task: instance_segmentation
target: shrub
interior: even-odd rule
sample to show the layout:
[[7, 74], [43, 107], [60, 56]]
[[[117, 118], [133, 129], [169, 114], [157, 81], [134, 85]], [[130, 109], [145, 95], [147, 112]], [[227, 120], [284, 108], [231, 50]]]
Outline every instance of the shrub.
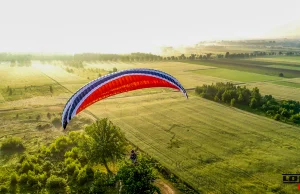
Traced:
[[27, 184], [28, 177], [27, 174], [23, 173], [24, 174], [21, 174], [19, 181], [20, 184]]
[[43, 170], [47, 172], [49, 172], [50, 171], [52, 167], [52, 163], [50, 161], [46, 161], [43, 166]]
[[[66, 170], [68, 174], [73, 175], [75, 171], [76, 170], [80, 168], [80, 163], [76, 163], [76, 161], [74, 161], [66, 166]], [[77, 172], [76, 176], [78, 174]]]
[[4, 151], [20, 151], [25, 149], [25, 148], [20, 138], [16, 137], [9, 137], [11, 138], [6, 138], [4, 141], [1, 146], [1, 150]]
[[30, 170], [33, 170], [33, 165], [30, 161], [24, 160], [22, 163], [20, 171], [22, 173], [26, 173]]
[[300, 114], [298, 113], [299, 114], [295, 114], [291, 116], [291, 121], [295, 123], [298, 123], [299, 125], [300, 121]]
[[89, 182], [93, 180], [94, 174], [93, 170], [91, 169], [92, 168], [86, 165], [85, 167], [80, 169], [78, 176], [77, 174], [77, 179], [78, 183], [82, 185]]
[[55, 145], [56, 151], [60, 152], [64, 151], [69, 148], [72, 144], [72, 141], [70, 140], [71, 139], [65, 136], [60, 136], [62, 137], [58, 137], [55, 141]]
[[65, 157], [69, 158], [68, 157], [75, 159], [78, 159], [79, 157], [79, 151], [78, 147], [73, 147], [72, 150], [68, 151], [65, 153]]
[[42, 124], [37, 125], [36, 129], [41, 130], [43, 130], [51, 128], [51, 125], [47, 123], [48, 124], [40, 125]]
[[52, 116], [51, 113], [48, 112], [47, 114], [47, 118], [50, 120]]
[[60, 190], [61, 191], [66, 189], [67, 184], [65, 179], [60, 177], [54, 176], [56, 175], [52, 175], [47, 179], [46, 184], [46, 188], [51, 192], [55, 192]]
[[11, 174], [10, 180], [10, 184], [12, 185], [16, 185], [18, 182], [18, 176], [15, 172]]
[[36, 117], [36, 121], [40, 121], [41, 119], [41, 115], [37, 115]]
[[40, 165], [36, 164], [32, 165], [35, 167], [33, 168], [35, 173], [39, 174], [37, 173], [42, 172], [42, 167]]
[[33, 171], [28, 171], [28, 177], [27, 175], [28, 181], [27, 182], [29, 186], [34, 186], [38, 184], [38, 179]]
[[236, 101], [235, 98], [232, 98], [230, 104], [232, 105], [230, 106], [234, 106]]
[[52, 120], [52, 124], [57, 128], [60, 128], [61, 124], [61, 120], [59, 118], [55, 118]]
[[91, 186], [90, 185], [90, 189], [89, 192], [92, 193], [104, 193], [102, 194], [106, 193], [107, 189], [107, 186], [113, 186], [114, 181], [113, 180], [111, 184], [108, 180], [108, 176], [102, 172], [95, 172], [94, 176], [94, 180]]
[[277, 114], [274, 116], [274, 120], [279, 121], [280, 120], [280, 116], [281, 115]]
[[38, 177], [39, 182], [42, 182], [40, 183], [44, 184], [46, 183], [48, 176], [47, 178], [47, 174], [45, 171], [43, 174], [39, 174]]
[[2, 185], [1, 187], [0, 185], [0, 193], [6, 194], [7, 192], [8, 194], [8, 188]]

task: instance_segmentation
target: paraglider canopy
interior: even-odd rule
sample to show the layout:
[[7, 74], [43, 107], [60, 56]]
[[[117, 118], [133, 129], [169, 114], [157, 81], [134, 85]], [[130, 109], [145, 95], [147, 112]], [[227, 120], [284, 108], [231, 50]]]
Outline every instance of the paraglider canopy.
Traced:
[[68, 101], [63, 111], [62, 118], [62, 125], [65, 130], [67, 125], [74, 116], [89, 106], [98, 101], [111, 96], [122, 93], [134, 90], [146, 88], [157, 87], [166, 87], [175, 89], [181, 91], [188, 99], [188, 96], [185, 90], [178, 80], [166, 73], [158, 70], [140, 68], [138, 69], [133, 69], [125, 70], [109, 74], [94, 80], [90, 82], [78, 90]]

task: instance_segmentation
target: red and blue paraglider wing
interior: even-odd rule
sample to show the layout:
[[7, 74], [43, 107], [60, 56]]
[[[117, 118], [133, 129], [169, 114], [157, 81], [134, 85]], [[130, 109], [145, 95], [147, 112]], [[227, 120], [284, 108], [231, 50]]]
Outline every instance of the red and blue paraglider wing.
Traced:
[[73, 117], [87, 107], [98, 101], [111, 96], [122, 93], [134, 90], [146, 88], [157, 87], [166, 87], [175, 89], [181, 91], [188, 99], [188, 96], [185, 90], [179, 82], [175, 78], [168, 74], [161, 71], [149, 69], [129, 69], [109, 74], [92, 81], [80, 89], [70, 98], [65, 107], [63, 111], [62, 118], [62, 125], [64, 129]]

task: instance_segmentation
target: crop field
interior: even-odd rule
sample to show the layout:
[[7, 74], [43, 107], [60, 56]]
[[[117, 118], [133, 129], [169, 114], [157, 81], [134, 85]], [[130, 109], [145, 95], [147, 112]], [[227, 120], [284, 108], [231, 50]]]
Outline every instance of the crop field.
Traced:
[[274, 57], [265, 57], [253, 58], [249, 60], [258, 61], [263, 61], [277, 63], [282, 63], [291, 64], [300, 65], [300, 57], [298, 56], [278, 56]]
[[87, 68], [98, 68], [103, 69], [107, 71], [110, 71], [115, 67], [120, 70], [126, 69], [133, 68], [135, 63], [129, 63], [117, 62], [119, 63], [113, 62], [107, 62], [98, 61], [91, 63], [87, 63]]
[[130, 98], [110, 99], [100, 102], [88, 109], [99, 117], [108, 117], [122, 128], [129, 140], [158, 160], [177, 175], [200, 191], [218, 193], [234, 192], [255, 193], [264, 193], [268, 190], [279, 189], [290, 192], [298, 189], [291, 187], [283, 187], [281, 173], [288, 171], [293, 173], [298, 167], [292, 164], [299, 162], [299, 156], [297, 152], [300, 130], [297, 128], [262, 117], [228, 107], [194, 96], [187, 100], [180, 94], [169, 92], [164, 94], [155, 94]]
[[[65, 89], [60, 85], [56, 82], [48, 77], [40, 71], [33, 67], [10, 67], [6, 65], [2, 65], [0, 68], [0, 75], [1, 79], [0, 88], [0, 93], [2, 97], [5, 101], [11, 101], [34, 97], [40, 95], [44, 96], [59, 95], [65, 93]], [[53, 89], [53, 93], [50, 92], [50, 85]]]
[[[189, 61], [185, 61], [186, 63], [202, 65], [206, 66], [210, 66], [227, 69], [234, 70], [242, 71], [272, 76], [277, 76], [281, 73], [283, 73], [285, 78], [293, 78], [300, 77], [300, 71], [298, 70], [293, 69], [289, 69], [285, 67], [281, 68], [277, 67], [272, 67], [272, 65], [276, 65], [272, 62], [262, 61], [257, 61], [245, 59], [215, 59], [213, 60]], [[277, 65], [281, 65], [289, 67], [287, 64], [277, 63], [275, 64]]]
[[193, 72], [202, 75], [210, 76], [232, 80], [242, 82], [264, 81], [278, 80], [282, 78], [278, 77], [272, 76], [258, 74], [241, 71], [225, 69], [218, 68], [216, 69], [212, 69], [195, 71]]
[[298, 83], [287, 81], [275, 81], [277, 82], [273, 82], [271, 83], [276, 84], [286, 86], [298, 88], [300, 88], [300, 84]]
[[281, 69], [295, 70], [299, 71], [300, 70], [300, 66], [292, 65], [269, 65], [268, 67], [276, 68]]
[[[282, 184], [282, 173], [299, 171], [300, 154], [298, 150], [300, 146], [299, 142], [300, 132], [299, 127], [289, 125], [267, 118], [249, 113], [195, 96], [193, 90], [188, 90], [190, 98], [186, 99], [182, 94], [174, 90], [158, 88], [153, 88], [121, 94], [98, 102], [88, 108], [73, 119], [68, 128], [74, 130], [82, 130], [86, 124], [92, 123], [90, 119], [107, 117], [120, 127], [125, 134], [128, 140], [153, 157], [179, 177], [200, 192], [209, 193], [265, 193], [280, 192], [293, 193], [297, 191], [297, 185]], [[44, 95], [38, 93], [35, 97], [14, 98], [0, 102], [0, 144], [5, 137], [16, 136], [22, 138], [29, 151], [33, 151], [42, 144], [48, 144], [56, 137], [64, 133], [60, 127], [50, 125], [55, 117], [59, 118], [64, 105], [73, 92], [88, 82], [89, 80], [74, 73], [69, 73], [59, 66], [37, 64], [29, 68], [33, 70], [26, 72], [17, 78], [2, 74], [1, 81], [2, 92], [6, 88], [9, 81], [14, 78], [15, 83], [10, 82], [11, 86], [20, 82], [18, 87], [24, 87], [24, 83], [29, 83], [33, 86], [51, 84], [55, 84], [61, 88], [60, 93], [51, 96], [49, 92]], [[236, 83], [244, 82], [251, 87], [258, 86], [263, 94], [271, 94], [276, 97], [299, 100], [300, 89], [293, 87], [280, 85], [276, 82], [292, 81], [296, 83], [298, 79], [282, 79], [278, 77], [218, 68], [214, 66], [174, 62], [154, 62], [150, 63], [129, 63], [127, 67], [122, 63], [111, 63], [112, 67], [121, 68], [144, 67], [158, 69], [169, 73], [179, 80], [186, 89], [192, 88], [199, 85], [232, 80]], [[17, 161], [15, 157], [2, 157], [0, 161], [2, 173], [9, 164], [13, 165]], [[14, 75], [23, 70], [20, 66], [16, 68]], [[92, 68], [100, 68], [96, 62]], [[51, 118], [47, 118], [47, 113], [51, 113]], [[41, 118], [37, 119], [38, 114]]]
[[271, 83], [266, 83], [259, 83], [247, 84], [246, 83], [247, 87], [253, 88], [254, 87], [258, 87], [262, 93], [266, 95], [269, 94], [273, 95], [275, 98], [284, 99], [288, 99], [293, 100], [300, 101], [300, 90], [299, 88], [291, 87], [283, 85], [279, 85]]

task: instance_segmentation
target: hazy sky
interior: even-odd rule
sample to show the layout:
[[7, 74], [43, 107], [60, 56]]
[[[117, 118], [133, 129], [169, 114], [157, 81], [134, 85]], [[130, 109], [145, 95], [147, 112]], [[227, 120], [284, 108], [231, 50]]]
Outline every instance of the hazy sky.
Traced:
[[91, 52], [118, 53], [124, 53], [137, 51], [144, 52], [152, 52], [154, 47], [163, 46], [177, 46], [183, 44], [194, 44], [202, 40], [217, 39], [257, 38], [267, 35], [279, 26], [300, 21], [300, 0], [204, 0], [119, 0], [91, 1], [61, 0], [0, 0], [0, 52], [12, 51], [17, 52]]

